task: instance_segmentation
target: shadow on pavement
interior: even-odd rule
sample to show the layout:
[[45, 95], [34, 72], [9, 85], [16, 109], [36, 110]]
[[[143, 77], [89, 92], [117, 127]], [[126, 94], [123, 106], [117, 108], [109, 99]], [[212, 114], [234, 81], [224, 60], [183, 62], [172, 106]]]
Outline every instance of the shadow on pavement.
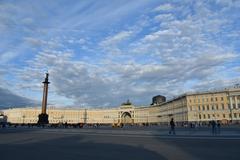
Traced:
[[[187, 137], [192, 136], [190, 132], [198, 132], [197, 130], [189, 131], [188, 131], [184, 134], [178, 133], [183, 131], [183, 129], [180, 129], [176, 128], [176, 135], [169, 135], [165, 130], [165, 134], [164, 138], [160, 136], [156, 135], [154, 135], [155, 139], [161, 143], [166, 147], [162, 149], [170, 150], [168, 152], [172, 152], [178, 160], [183, 159], [198, 159], [211, 160], [215, 159], [219, 160], [234, 159], [238, 160], [239, 158], [239, 153], [240, 139], [225, 139], [224, 136], [223, 136], [218, 139], [219, 135], [212, 135], [208, 128], [203, 128], [202, 130], [209, 132], [209, 133], [206, 139], [203, 138], [205, 137], [198, 138], [197, 134], [190, 139]], [[158, 132], [162, 132], [161, 128]]]
[[0, 131], [0, 136], [2, 134], [17, 133], [24, 133], [36, 131], [42, 129], [40, 128], [32, 128], [34, 129], [30, 128], [31, 129], [27, 128], [1, 128]]
[[[34, 141], [18, 141], [17, 143], [5, 144], [0, 144], [0, 151], [1, 159], [6, 160], [16, 160], [14, 159], [23, 160], [29, 159], [40, 160], [56, 159], [61, 160], [75, 160], [73, 159], [80, 160], [114, 160], [112, 159], [119, 160], [125, 159], [134, 160], [146, 160], [146, 158], [149, 160], [165, 160], [164, 157], [152, 151], [147, 150], [141, 147], [135, 147], [127, 145], [107, 143], [97, 143], [90, 141], [86, 140], [83, 135], [65, 135], [64, 137], [52, 138], [39, 141], [40, 140]], [[34, 137], [39, 139], [39, 135]], [[41, 136], [45, 136], [42, 133]], [[58, 136], [56, 133], [56, 137]]]

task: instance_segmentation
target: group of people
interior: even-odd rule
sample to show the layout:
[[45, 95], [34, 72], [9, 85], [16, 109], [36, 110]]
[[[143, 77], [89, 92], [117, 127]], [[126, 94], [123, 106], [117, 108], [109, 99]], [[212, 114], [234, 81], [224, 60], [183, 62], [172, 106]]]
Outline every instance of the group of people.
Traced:
[[[210, 124], [212, 127], [212, 133], [213, 135], [220, 134], [221, 129], [221, 125], [220, 121], [217, 121], [217, 122], [213, 120], [210, 122]], [[169, 135], [170, 134], [176, 135], [174, 134], [176, 134], [175, 129], [175, 123], [173, 118], [171, 118], [170, 125]], [[192, 126], [191, 127], [192, 129]]]
[[220, 134], [221, 125], [220, 121], [217, 121], [217, 122], [213, 120], [211, 122], [212, 129], [212, 133], [213, 135], [218, 134]]

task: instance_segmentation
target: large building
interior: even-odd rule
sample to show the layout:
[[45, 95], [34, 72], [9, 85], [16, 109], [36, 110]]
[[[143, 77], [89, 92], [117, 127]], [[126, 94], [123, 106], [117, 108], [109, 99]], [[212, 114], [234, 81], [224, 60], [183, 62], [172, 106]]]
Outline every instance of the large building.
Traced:
[[174, 118], [176, 122], [208, 122], [212, 120], [219, 120], [224, 123], [231, 122], [238, 122], [240, 119], [240, 88], [234, 88], [232, 89], [227, 89], [219, 91], [202, 92], [190, 93], [185, 94], [168, 101], [162, 105], [158, 106], [158, 112], [161, 118], [160, 122], [169, 122], [170, 118]]
[[[168, 123], [172, 117], [178, 123], [194, 122], [195, 123], [206, 123], [212, 120], [219, 120], [225, 123], [233, 122], [234, 123], [240, 121], [240, 88], [233, 88], [217, 91], [187, 93], [167, 101], [164, 96], [157, 96], [153, 98], [153, 102], [151, 105], [144, 107], [137, 107], [131, 104], [130, 102], [124, 103], [118, 108], [104, 109], [75, 109], [59, 108], [49, 107], [47, 113], [49, 116], [49, 123], [60, 123], [77, 124], [81, 123], [86, 124], [122, 124], [120, 123], [129, 124], [161, 124]], [[37, 123], [40, 112], [40, 108], [13, 108], [11, 109], [3, 110], [4, 115], [7, 117], [7, 121], [14, 124], [25, 123], [25, 124], [30, 123], [34, 124]]]

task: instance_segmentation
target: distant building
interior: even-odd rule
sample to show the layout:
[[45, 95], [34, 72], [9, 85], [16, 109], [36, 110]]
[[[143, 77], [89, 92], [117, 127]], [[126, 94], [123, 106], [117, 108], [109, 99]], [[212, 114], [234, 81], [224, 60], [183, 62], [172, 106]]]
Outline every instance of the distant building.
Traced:
[[156, 95], [158, 96], [154, 96], [152, 99], [152, 105], [159, 105], [165, 102], [166, 102], [166, 97], [165, 97], [161, 95]]
[[[207, 123], [212, 120], [219, 120], [225, 123], [233, 122], [234, 123], [240, 121], [240, 88], [233, 88], [231, 89], [226, 89], [218, 91], [187, 93], [167, 101], [164, 96], [159, 96], [153, 97], [153, 104], [147, 107], [136, 107], [129, 101], [128, 101], [117, 108], [105, 109], [76, 109], [50, 108], [48, 109], [49, 123], [67, 123], [72, 124], [83, 123], [92, 124], [96, 123], [103, 124], [118, 124], [122, 123], [133, 124], [145, 124], [149, 123], [154, 124], [168, 123], [172, 117], [178, 123], [192, 122], [197, 123]], [[4, 115], [7, 117], [7, 121], [11, 123], [37, 123], [40, 112], [40, 108], [14, 108], [12, 109], [3, 110]]]
[[1, 112], [0, 113], [0, 127], [1, 127], [3, 123], [4, 125], [7, 121], [7, 117]]

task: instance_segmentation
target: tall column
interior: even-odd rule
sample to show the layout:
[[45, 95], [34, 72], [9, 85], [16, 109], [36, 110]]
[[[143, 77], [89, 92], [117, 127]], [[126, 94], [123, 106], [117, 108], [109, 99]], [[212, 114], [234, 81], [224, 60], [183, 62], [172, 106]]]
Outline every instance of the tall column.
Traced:
[[43, 91], [42, 106], [42, 111], [40, 115], [37, 117], [39, 117], [38, 124], [44, 125], [42, 124], [47, 124], [49, 123], [48, 118], [47, 111], [46, 113], [47, 107], [47, 103], [48, 89], [48, 85], [50, 82], [49, 83], [48, 78], [49, 74], [47, 72], [46, 74], [45, 81], [41, 83], [45, 84], [44, 85]]
[[44, 83], [43, 81], [44, 87], [43, 92], [42, 107], [42, 114], [46, 114], [47, 104], [48, 89], [48, 85], [50, 82], [48, 80], [48, 75], [50, 74], [46, 73], [46, 77]]

